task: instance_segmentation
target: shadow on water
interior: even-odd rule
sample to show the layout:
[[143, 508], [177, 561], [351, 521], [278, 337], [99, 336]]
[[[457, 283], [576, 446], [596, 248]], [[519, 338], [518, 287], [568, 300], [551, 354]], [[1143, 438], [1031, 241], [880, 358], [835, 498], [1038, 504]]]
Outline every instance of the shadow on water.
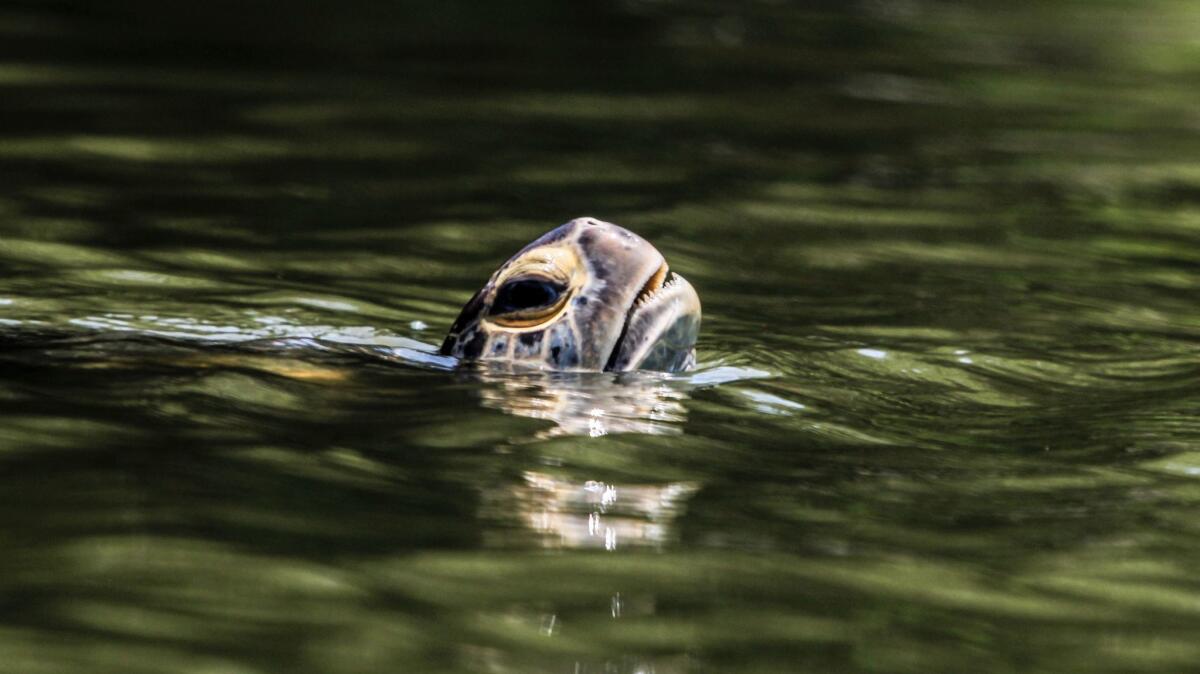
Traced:
[[[99, 7], [17, 2], [0, 11], [0, 329], [0, 463], [0, 672], [569, 672], [1180, 672], [1200, 657], [1196, 533], [1200, 384], [1200, 179], [1195, 105], [1198, 10], [1191, 2], [751, 3], [736, 7], [689, 1], [417, 7], [415, 3], [210, 3], [183, 11], [134, 0]], [[617, 221], [645, 235], [698, 287], [706, 310], [699, 371], [679, 378], [458, 371], [430, 347], [496, 263], [551, 226], [581, 214]]]

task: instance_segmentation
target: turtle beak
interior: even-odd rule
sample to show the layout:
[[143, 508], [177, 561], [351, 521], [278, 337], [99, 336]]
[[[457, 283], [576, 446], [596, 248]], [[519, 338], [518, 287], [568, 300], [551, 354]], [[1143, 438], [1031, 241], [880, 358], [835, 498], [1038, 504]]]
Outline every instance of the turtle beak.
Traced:
[[697, 293], [688, 281], [681, 276], [670, 271], [665, 262], [658, 271], [649, 279], [628, 310], [624, 328], [616, 343], [605, 368], [606, 371], [625, 371], [639, 369], [673, 372], [688, 369], [694, 362], [694, 347], [698, 336], [701, 316], [701, 306]]

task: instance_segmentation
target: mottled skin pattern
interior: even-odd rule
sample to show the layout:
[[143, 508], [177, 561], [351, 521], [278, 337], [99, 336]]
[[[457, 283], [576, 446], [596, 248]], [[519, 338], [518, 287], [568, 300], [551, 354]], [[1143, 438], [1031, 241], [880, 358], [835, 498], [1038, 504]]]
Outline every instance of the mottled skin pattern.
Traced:
[[[441, 347], [441, 353], [468, 361], [481, 360], [522, 364], [543, 369], [585, 371], [647, 369], [674, 371], [686, 369], [694, 363], [694, 346], [699, 327], [701, 305], [693, 289], [681, 276], [670, 274], [663, 256], [647, 241], [617, 225], [589, 218], [579, 218], [560, 226], [532, 242], [501, 266], [463, 308]], [[558, 303], [537, 317], [516, 322], [495, 310], [498, 292], [508, 284], [533, 278], [549, 280], [564, 290]]]

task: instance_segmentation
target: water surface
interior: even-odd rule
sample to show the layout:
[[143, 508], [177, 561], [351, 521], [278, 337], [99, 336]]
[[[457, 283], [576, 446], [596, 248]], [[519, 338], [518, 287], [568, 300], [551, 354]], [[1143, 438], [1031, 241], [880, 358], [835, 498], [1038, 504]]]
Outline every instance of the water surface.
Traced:
[[[692, 1], [599, 3], [586, 10], [542, 2], [507, 10], [360, 1], [340, 8], [218, 3], [177, 14], [134, 0], [94, 8], [18, 3], [0, 15], [0, 622], [0, 672], [565, 672], [1180, 672], [1200, 659], [1200, 527], [1200, 122], [1199, 9], [1187, 2], [755, 3], [737, 7]], [[619, 222], [649, 238], [698, 289], [706, 310], [698, 371], [686, 377], [461, 373], [431, 352], [461, 305], [503, 259], [548, 228], [582, 214]]]

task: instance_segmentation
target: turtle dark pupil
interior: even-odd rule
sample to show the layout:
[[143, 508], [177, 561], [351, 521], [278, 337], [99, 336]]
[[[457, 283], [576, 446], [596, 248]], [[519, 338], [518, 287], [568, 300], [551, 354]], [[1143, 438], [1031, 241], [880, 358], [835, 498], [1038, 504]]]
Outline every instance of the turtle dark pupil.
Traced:
[[492, 314], [502, 314], [531, 309], [550, 305], [557, 301], [565, 288], [548, 281], [532, 279], [526, 279], [510, 282], [501, 287], [497, 294], [492, 306]]

